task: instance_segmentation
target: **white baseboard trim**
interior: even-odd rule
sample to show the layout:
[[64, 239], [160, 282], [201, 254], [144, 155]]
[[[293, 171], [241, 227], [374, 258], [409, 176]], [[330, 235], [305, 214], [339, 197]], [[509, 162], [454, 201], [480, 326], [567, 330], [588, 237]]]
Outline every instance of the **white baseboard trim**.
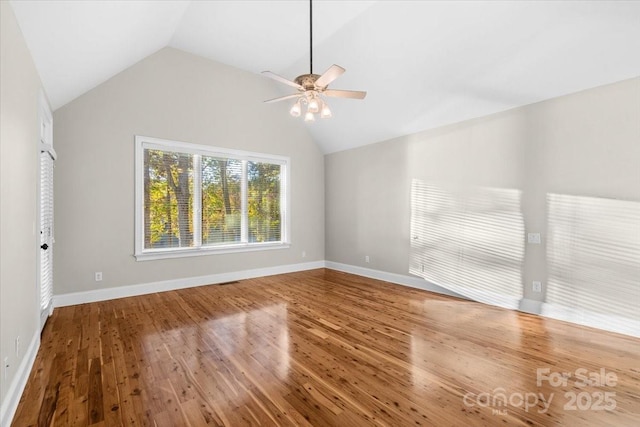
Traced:
[[0, 426], [8, 426], [11, 424], [30, 374], [40, 345], [40, 332], [39, 327], [34, 334], [15, 375], [7, 390], [5, 397], [0, 407]]
[[[311, 262], [262, 268], [179, 279], [175, 279], [148, 283], [64, 294], [54, 295], [53, 300], [54, 307], [59, 307], [107, 300], [206, 285], [302, 271], [321, 268], [326, 268], [406, 286], [464, 299], [469, 298], [415, 276], [398, 274], [330, 261], [315, 261]], [[561, 307], [526, 298], [521, 300], [517, 310], [528, 313], [627, 335], [640, 337], [640, 322], [628, 319], [602, 315], [595, 313], [588, 313], [568, 307]]]
[[389, 282], [441, 294], [464, 299], [468, 298], [446, 289], [431, 283], [422, 278], [377, 270], [351, 265], [339, 263], [331, 261], [325, 261], [325, 267], [331, 269], [361, 276]]
[[540, 301], [523, 298], [520, 302], [518, 310], [526, 313], [538, 315], [542, 315], [542, 307], [544, 303]]
[[[516, 310], [531, 314], [568, 322], [580, 325], [636, 337], [640, 337], [640, 321], [609, 315], [587, 312], [569, 307], [554, 305], [534, 300], [522, 298]], [[412, 276], [408, 276], [330, 261], [326, 261], [324, 267], [365, 277], [376, 279], [446, 295], [465, 299], [469, 298], [429, 282], [424, 279]]]
[[522, 299], [518, 310], [524, 312], [580, 325], [636, 337], [640, 337], [640, 321], [613, 315], [608, 315], [592, 312], [588, 312], [581, 309], [577, 309], [566, 306], [527, 299]]
[[640, 338], [640, 321], [610, 314], [603, 314], [584, 310], [557, 304], [546, 303], [542, 303], [540, 315], [546, 317], [604, 330]]
[[315, 269], [325, 267], [325, 261], [314, 261], [305, 263], [293, 264], [247, 270], [170, 280], [131, 285], [64, 294], [54, 295], [53, 302], [54, 307], [59, 307], [121, 298], [200, 286], [248, 279]]

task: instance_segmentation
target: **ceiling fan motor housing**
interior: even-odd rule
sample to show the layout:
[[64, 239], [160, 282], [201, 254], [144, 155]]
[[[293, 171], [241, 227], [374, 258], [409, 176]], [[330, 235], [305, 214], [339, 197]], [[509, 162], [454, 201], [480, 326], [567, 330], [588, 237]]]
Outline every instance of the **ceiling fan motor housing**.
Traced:
[[313, 74], [304, 74], [295, 78], [294, 82], [303, 87], [305, 91], [317, 90], [322, 88], [316, 87], [315, 83], [321, 75]]

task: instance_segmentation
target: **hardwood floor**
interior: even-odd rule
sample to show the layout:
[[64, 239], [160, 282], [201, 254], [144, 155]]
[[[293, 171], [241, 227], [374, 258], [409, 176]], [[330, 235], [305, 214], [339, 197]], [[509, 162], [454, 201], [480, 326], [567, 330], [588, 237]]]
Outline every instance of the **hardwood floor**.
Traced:
[[[55, 309], [43, 333], [41, 347], [12, 425], [19, 426], [137, 426], [233, 426], [256, 425], [351, 426], [366, 425], [395, 426], [474, 426], [495, 425], [640, 426], [640, 340], [632, 338], [461, 300], [329, 270], [310, 271]], [[583, 377], [601, 378], [603, 372], [607, 384], [582, 385]], [[563, 386], [561, 373], [570, 373]]]

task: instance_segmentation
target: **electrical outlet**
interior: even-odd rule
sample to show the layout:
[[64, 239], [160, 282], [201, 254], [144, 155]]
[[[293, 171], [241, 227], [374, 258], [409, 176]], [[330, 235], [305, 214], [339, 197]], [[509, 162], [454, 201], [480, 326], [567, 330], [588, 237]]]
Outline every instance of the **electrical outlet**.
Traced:
[[20, 338], [18, 335], [15, 340], [15, 344], [16, 358], [19, 358], [20, 356]]
[[540, 281], [533, 281], [532, 284], [532, 288], [533, 292], [541, 292], [542, 288], [541, 283]]
[[103, 279], [103, 277], [102, 272], [95, 272], [95, 280], [96, 282], [104, 280]]
[[541, 242], [541, 237], [540, 233], [528, 233], [528, 243], [531, 244], [540, 244]]
[[302, 258], [305, 258], [306, 256], [306, 251], [303, 250], [302, 253]]
[[368, 255], [366, 256], [365, 257], [365, 262], [368, 263], [370, 262], [370, 259]]

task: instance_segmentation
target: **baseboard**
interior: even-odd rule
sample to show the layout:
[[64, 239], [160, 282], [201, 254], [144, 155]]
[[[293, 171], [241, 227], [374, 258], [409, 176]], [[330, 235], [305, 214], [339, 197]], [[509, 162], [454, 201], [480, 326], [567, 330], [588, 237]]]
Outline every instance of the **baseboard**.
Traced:
[[8, 426], [11, 424], [30, 374], [39, 348], [40, 340], [40, 332], [38, 328], [33, 336], [31, 341], [14, 377], [7, 390], [5, 398], [0, 407], [0, 426]]
[[640, 338], [640, 321], [618, 316], [587, 311], [557, 304], [542, 303], [540, 316], [551, 318], [585, 326], [636, 337]]
[[325, 261], [315, 261], [306, 263], [292, 264], [232, 272], [154, 282], [110, 288], [106, 288], [88, 291], [54, 295], [53, 300], [54, 307], [59, 307], [129, 297], [206, 285], [248, 279], [315, 269], [325, 267]]
[[[636, 337], [640, 337], [640, 321], [610, 315], [606, 315], [580, 310], [565, 306], [554, 305], [534, 300], [522, 298], [516, 310], [532, 314], [594, 328]], [[469, 298], [429, 282], [424, 279], [412, 276], [408, 276], [330, 261], [326, 261], [324, 267], [361, 276], [380, 280], [464, 299]]]
[[[294, 264], [201, 276], [182, 279], [177, 279], [140, 284], [57, 295], [53, 296], [53, 306], [58, 307], [107, 300], [199, 286], [295, 272], [321, 268], [326, 268], [406, 286], [464, 299], [468, 298], [418, 277], [393, 273], [330, 261], [315, 261], [306, 263]], [[640, 337], [640, 322], [629, 319], [595, 313], [589, 313], [568, 307], [552, 305], [538, 301], [527, 299], [522, 299], [517, 309], [523, 312], [632, 336]]]
[[329, 261], [325, 261], [325, 267], [331, 269], [357, 275], [415, 288], [464, 299], [469, 299], [465, 297], [449, 290], [436, 285], [429, 282], [424, 279], [412, 276], [397, 274], [346, 264]]
[[526, 313], [538, 315], [542, 315], [542, 307], [544, 303], [540, 301], [523, 298], [520, 302], [518, 310]]

